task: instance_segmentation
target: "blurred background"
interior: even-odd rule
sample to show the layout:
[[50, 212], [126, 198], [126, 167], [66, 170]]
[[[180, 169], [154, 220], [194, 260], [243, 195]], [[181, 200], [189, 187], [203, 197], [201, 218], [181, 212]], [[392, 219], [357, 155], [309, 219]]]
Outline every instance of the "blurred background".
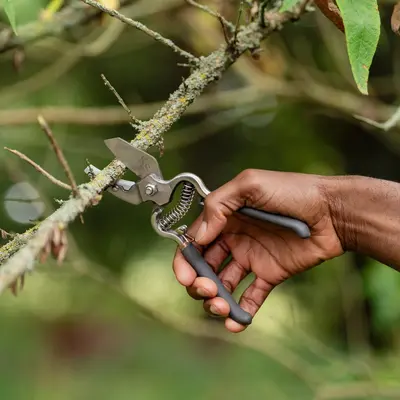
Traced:
[[[100, 204], [84, 214], [84, 225], [78, 220], [69, 228], [69, 252], [62, 267], [50, 259], [25, 278], [25, 288], [16, 296], [7, 291], [0, 300], [0, 397], [8, 400], [31, 399], [207, 399], [400, 399], [400, 307], [400, 274], [370, 259], [349, 253], [286, 282], [274, 290], [247, 331], [237, 336], [224, 331], [222, 322], [205, 316], [201, 302], [193, 301], [175, 280], [171, 265], [176, 245], [157, 236], [150, 226], [151, 205], [132, 206], [106, 194]], [[383, 122], [394, 112], [400, 88], [400, 39], [389, 29], [393, 1], [380, 4], [382, 23], [381, 41], [371, 70], [370, 97], [361, 96], [354, 85], [343, 34], [319, 12], [311, 13], [265, 40], [257, 60], [246, 54], [188, 110], [184, 117], [165, 135], [165, 154], [158, 160], [166, 178], [185, 171], [197, 173], [212, 190], [247, 168], [255, 168], [323, 174], [358, 174], [393, 180], [400, 180], [400, 133], [397, 127], [386, 131], [357, 120], [354, 114]], [[0, 59], [0, 146], [19, 150], [63, 181], [65, 175], [36, 119], [40, 113], [48, 120], [79, 184], [88, 180], [83, 172], [87, 160], [101, 169], [113, 158], [102, 141], [117, 136], [130, 140], [135, 136], [126, 114], [100, 77], [104, 74], [139, 119], [150, 118], [189, 72], [177, 55], [148, 36], [106, 16], [80, 24], [61, 18], [67, 30], [57, 35], [61, 22], [55, 23], [54, 35], [2, 52]], [[0, 228], [12, 233], [22, 232], [53, 212], [70, 193], [48, 181], [28, 164], [3, 149], [0, 158]], [[180, 0], [125, 1], [121, 12], [148, 25], [196, 55], [207, 55], [225, 41], [219, 21]], [[46, 22], [44, 9], [58, 2], [14, 0], [20, 37], [27, 37]], [[235, 22], [239, 1], [213, 0], [203, 2]], [[79, 7], [75, 0], [65, 1], [61, 12]], [[9, 28], [7, 19], [3, 13], [3, 32]]]

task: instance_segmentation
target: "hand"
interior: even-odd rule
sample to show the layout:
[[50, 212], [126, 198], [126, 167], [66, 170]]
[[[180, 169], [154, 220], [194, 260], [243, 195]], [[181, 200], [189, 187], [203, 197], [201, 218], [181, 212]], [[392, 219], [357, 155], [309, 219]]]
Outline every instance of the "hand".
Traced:
[[[319, 176], [313, 175], [257, 170], [245, 170], [231, 181], [214, 191], [206, 198], [203, 212], [188, 230], [189, 234], [193, 236], [205, 259], [216, 272], [230, 255], [231, 259], [218, 276], [226, 288], [232, 293], [243, 279], [252, 271], [255, 276], [254, 281], [244, 292], [240, 300], [241, 307], [254, 316], [274, 287], [294, 275], [318, 265], [324, 261], [341, 255], [344, 251], [334, 226], [327, 197], [324, 193], [322, 180]], [[189, 295], [195, 299], [204, 301], [204, 309], [211, 314], [226, 317], [225, 326], [230, 332], [241, 332], [246, 328], [228, 317], [229, 307], [225, 300], [218, 298], [216, 285], [207, 278], [199, 277], [178, 249], [173, 262], [173, 267], [177, 280], [186, 287]], [[311, 231], [311, 238], [304, 240], [291, 231], [235, 213], [243, 205], [296, 218], [306, 222]]]

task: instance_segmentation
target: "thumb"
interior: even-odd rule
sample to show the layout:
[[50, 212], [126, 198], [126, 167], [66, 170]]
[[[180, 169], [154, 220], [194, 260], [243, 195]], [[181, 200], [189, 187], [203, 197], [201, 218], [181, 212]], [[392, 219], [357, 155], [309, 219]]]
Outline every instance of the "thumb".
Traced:
[[196, 234], [195, 239], [198, 244], [203, 245], [207, 245], [215, 240], [226, 226], [228, 217], [245, 204], [245, 199], [240, 194], [240, 188], [236, 180], [232, 180], [211, 193], [204, 199], [204, 209], [202, 215], [202, 221]]

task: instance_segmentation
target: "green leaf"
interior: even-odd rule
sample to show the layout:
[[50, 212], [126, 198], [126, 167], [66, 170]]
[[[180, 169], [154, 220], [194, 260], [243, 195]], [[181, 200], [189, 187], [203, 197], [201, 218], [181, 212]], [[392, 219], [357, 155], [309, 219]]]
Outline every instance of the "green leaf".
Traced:
[[379, 40], [381, 23], [377, 0], [336, 0], [337, 4], [340, 10], [344, 25], [347, 45], [347, 49], [354, 78], [360, 92], [366, 95], [368, 94], [368, 87], [369, 71]]
[[279, 11], [282, 12], [288, 11], [292, 10], [294, 6], [298, 3], [299, 3], [299, 0], [284, 0], [282, 5]]
[[3, 0], [3, 3], [4, 11], [8, 18], [10, 22], [12, 28], [15, 34], [17, 34], [16, 23], [16, 17], [15, 10], [13, 2], [13, 0]]

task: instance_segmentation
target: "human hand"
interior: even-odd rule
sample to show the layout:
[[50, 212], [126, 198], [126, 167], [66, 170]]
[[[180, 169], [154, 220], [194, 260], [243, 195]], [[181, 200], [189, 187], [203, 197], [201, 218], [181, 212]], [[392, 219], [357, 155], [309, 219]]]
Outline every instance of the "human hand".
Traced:
[[[242, 308], [254, 316], [274, 287], [292, 276], [342, 254], [344, 250], [335, 229], [330, 210], [329, 202], [324, 193], [321, 177], [314, 175], [256, 170], [245, 170], [233, 179], [207, 196], [202, 213], [190, 227], [188, 233], [193, 236], [205, 259], [216, 272], [226, 259], [231, 256], [231, 260], [217, 276], [231, 294], [243, 279], [252, 272], [255, 276], [254, 282], [244, 291], [239, 303]], [[242, 332], [247, 327], [229, 319], [229, 304], [217, 295], [217, 288], [214, 282], [204, 277], [197, 277], [196, 273], [178, 249], [174, 258], [173, 267], [177, 280], [186, 287], [189, 295], [195, 299], [204, 301], [204, 308], [207, 312], [226, 318], [225, 325], [230, 332]], [[250, 207], [299, 219], [305, 222], [311, 230], [311, 238], [304, 240], [291, 231], [235, 213], [235, 211], [244, 206]]]

